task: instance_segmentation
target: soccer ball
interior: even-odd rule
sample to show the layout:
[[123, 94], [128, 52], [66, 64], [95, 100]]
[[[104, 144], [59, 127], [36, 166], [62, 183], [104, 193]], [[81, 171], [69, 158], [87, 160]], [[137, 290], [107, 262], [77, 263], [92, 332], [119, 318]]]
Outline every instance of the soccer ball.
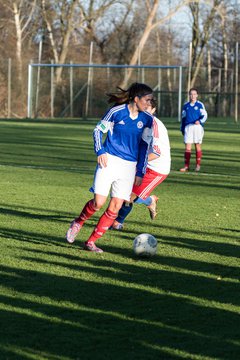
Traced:
[[139, 235], [134, 239], [133, 244], [133, 248], [134, 252], [137, 256], [146, 257], [152, 256], [156, 254], [157, 250], [157, 242], [156, 238], [152, 235], [150, 234], [144, 233]]

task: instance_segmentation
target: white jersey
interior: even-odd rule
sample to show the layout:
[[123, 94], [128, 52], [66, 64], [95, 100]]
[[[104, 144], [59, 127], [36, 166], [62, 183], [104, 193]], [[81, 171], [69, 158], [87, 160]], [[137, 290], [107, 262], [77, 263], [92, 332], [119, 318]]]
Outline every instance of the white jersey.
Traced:
[[148, 162], [147, 167], [156, 172], [167, 175], [170, 171], [171, 163], [170, 142], [169, 141], [168, 132], [165, 126], [158, 118], [154, 117], [152, 131], [153, 136], [150, 144], [149, 153], [153, 153], [159, 156], [155, 159]]

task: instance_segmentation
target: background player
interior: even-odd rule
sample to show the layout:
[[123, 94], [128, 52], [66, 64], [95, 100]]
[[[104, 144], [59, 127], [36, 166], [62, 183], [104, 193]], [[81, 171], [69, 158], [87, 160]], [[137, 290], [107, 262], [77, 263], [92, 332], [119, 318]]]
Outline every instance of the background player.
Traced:
[[[139, 186], [134, 184], [131, 197], [131, 202], [124, 202], [119, 212], [117, 217], [112, 226], [113, 229], [120, 230], [123, 228], [123, 223], [130, 212], [131, 212], [133, 203], [144, 204], [148, 207], [151, 219], [155, 218], [157, 214], [157, 210], [156, 210], [158, 198], [154, 195], [150, 196], [151, 192], [161, 183], [166, 179], [170, 171], [171, 161], [170, 146], [168, 132], [165, 126], [158, 118], [154, 117], [152, 131], [152, 135], [149, 136], [147, 129], [143, 132], [143, 138], [150, 143], [147, 168], [146, 173], [143, 178], [142, 184]], [[154, 115], [157, 107], [156, 99], [152, 99], [148, 111]]]
[[196, 160], [196, 164], [195, 171], [200, 171], [200, 168], [202, 156], [202, 151], [201, 146], [204, 134], [203, 126], [207, 119], [207, 113], [203, 104], [203, 103], [197, 100], [198, 96], [198, 90], [195, 88], [190, 88], [189, 95], [190, 101], [184, 104], [182, 112], [181, 132], [184, 136], [185, 150], [184, 156], [185, 162], [184, 167], [180, 169], [181, 172], [185, 172], [189, 170], [191, 154], [191, 148], [192, 144], [195, 144]]
[[[129, 201], [133, 185], [135, 180], [135, 185], [140, 185], [146, 169], [148, 144], [142, 140], [143, 129], [152, 127], [153, 116], [145, 111], [150, 104], [152, 97], [152, 90], [149, 86], [139, 83], [134, 83], [126, 90], [118, 89], [121, 91], [117, 93], [108, 94], [110, 103], [120, 104], [109, 109], [102, 119], [97, 125], [94, 130], [94, 148], [97, 155], [97, 163], [92, 190], [94, 193], [94, 198], [87, 202], [79, 216], [72, 223], [66, 234], [67, 242], [73, 243], [78, 233], [87, 219], [88, 219], [105, 204], [108, 195], [111, 188], [111, 198], [108, 207], [100, 219], [91, 235], [84, 245], [85, 250], [97, 252], [104, 252], [95, 245], [96, 240], [102, 236], [113, 223], [124, 200]], [[108, 134], [103, 145], [102, 143], [103, 133]]]

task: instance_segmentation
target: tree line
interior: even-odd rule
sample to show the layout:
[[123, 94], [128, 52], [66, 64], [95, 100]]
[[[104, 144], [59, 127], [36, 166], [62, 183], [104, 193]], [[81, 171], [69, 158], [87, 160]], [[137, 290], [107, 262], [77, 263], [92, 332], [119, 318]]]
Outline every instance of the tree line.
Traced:
[[[6, 64], [7, 59], [12, 59], [12, 78], [14, 82], [12, 89], [14, 99], [19, 116], [26, 114], [27, 72], [27, 65], [31, 62], [63, 64], [71, 62], [76, 63], [88, 63], [90, 42], [94, 44], [94, 53], [93, 62], [100, 64], [127, 64], [132, 65], [143, 64], [166, 65], [178, 65], [187, 66], [189, 70], [187, 88], [197, 86], [202, 67], [206, 68], [208, 73], [208, 92], [214, 91], [216, 85], [211, 77], [213, 73], [212, 69], [221, 68], [221, 87], [223, 92], [229, 92], [229, 70], [234, 69], [235, 55], [235, 45], [239, 40], [239, 30], [240, 21], [239, 14], [240, 6], [239, 1], [223, 0], [201, 0], [195, 1], [183, 0], [179, 1], [171, 0], [83, 0], [0, 0], [0, 7], [0, 46], [1, 50], [0, 71], [0, 92], [1, 116], [6, 115], [7, 81], [8, 74]], [[54, 82], [64, 97], [63, 75], [63, 68], [57, 67], [54, 74]], [[131, 79], [133, 69], [129, 67], [119, 85], [125, 88]], [[171, 92], [171, 81], [169, 76], [168, 87]]]

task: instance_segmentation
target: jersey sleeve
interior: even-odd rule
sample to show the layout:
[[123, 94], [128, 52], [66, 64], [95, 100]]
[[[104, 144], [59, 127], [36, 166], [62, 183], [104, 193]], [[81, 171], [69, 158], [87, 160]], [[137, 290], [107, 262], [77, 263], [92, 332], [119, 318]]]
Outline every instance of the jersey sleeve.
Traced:
[[200, 112], [201, 116], [200, 116], [199, 120], [202, 126], [203, 124], [204, 126], [205, 121], [206, 123], [207, 117], [208, 117], [207, 112], [204, 105], [201, 103], [202, 107], [200, 108]]
[[154, 118], [153, 123], [153, 136], [151, 146], [151, 152], [158, 156], [162, 155], [161, 154], [160, 144], [159, 140], [160, 138], [158, 126], [156, 121]]
[[146, 127], [143, 132], [142, 136], [142, 140], [143, 140], [149, 145], [150, 145], [153, 139], [153, 128], [148, 128]]
[[139, 146], [139, 152], [137, 166], [136, 176], [141, 177], [143, 177], [146, 172], [147, 163], [148, 157], [148, 150], [149, 146], [147, 142], [142, 139], [141, 140]]
[[181, 121], [181, 123], [180, 130], [184, 136], [185, 125], [186, 123], [186, 114], [185, 103], [182, 110]]
[[106, 114], [102, 119], [102, 120], [98, 122], [98, 123], [94, 129], [93, 132], [94, 150], [98, 157], [99, 156], [105, 153], [106, 153], [102, 142], [103, 134], [108, 132], [109, 130], [112, 134], [113, 128], [113, 124], [114, 126], [113, 120], [111, 115], [109, 118], [108, 114], [110, 113], [110, 109]]

